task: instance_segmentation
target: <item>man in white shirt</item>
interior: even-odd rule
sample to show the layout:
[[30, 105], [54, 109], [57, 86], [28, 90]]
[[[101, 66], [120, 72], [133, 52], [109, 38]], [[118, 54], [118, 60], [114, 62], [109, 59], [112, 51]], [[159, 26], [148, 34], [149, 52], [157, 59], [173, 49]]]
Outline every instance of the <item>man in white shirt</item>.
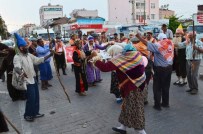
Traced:
[[38, 84], [37, 84], [35, 76], [36, 76], [33, 65], [37, 65], [43, 62], [54, 54], [51, 53], [45, 57], [41, 57], [39, 58], [29, 53], [28, 52], [28, 45], [22, 37], [16, 33], [14, 33], [14, 35], [16, 39], [16, 43], [18, 47], [19, 51], [19, 53], [15, 55], [14, 60], [13, 58], [14, 69], [16, 73], [23, 77], [24, 77], [27, 87], [27, 98], [24, 116], [24, 119], [27, 121], [34, 121], [35, 118], [42, 117], [44, 116], [44, 114], [40, 114], [39, 111], [39, 95]]
[[163, 24], [162, 27], [161, 33], [167, 34], [166, 35], [168, 39], [173, 39], [173, 32], [169, 29], [167, 29], [167, 25], [165, 24]]

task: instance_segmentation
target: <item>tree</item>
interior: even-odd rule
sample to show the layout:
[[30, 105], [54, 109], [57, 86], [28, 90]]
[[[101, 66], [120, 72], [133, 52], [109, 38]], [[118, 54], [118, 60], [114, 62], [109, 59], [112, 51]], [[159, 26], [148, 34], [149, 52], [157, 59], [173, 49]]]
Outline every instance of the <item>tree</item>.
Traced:
[[2, 38], [3, 39], [7, 39], [8, 35], [10, 35], [10, 33], [8, 33], [7, 28], [7, 27], [4, 20], [3, 20], [1, 16], [0, 17], [0, 35]]
[[168, 27], [171, 31], [172, 29], [173, 34], [174, 32], [175, 34], [176, 30], [180, 24], [180, 22], [178, 20], [181, 18], [179, 17], [178, 17], [175, 15], [171, 16], [169, 18], [169, 23]]

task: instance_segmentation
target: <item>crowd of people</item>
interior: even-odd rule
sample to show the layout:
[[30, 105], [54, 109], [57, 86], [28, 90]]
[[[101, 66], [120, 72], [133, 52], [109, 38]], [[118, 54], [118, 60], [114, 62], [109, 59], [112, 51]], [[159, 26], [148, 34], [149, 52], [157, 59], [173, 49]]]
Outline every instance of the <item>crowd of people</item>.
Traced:
[[[103, 82], [99, 71], [106, 72], [111, 72], [110, 92], [115, 95], [117, 103], [121, 104], [121, 112], [118, 120], [121, 124], [121, 126], [111, 128], [115, 131], [121, 134], [126, 134], [127, 132], [126, 128], [134, 128], [138, 134], [146, 134], [145, 129], [144, 105], [148, 104], [148, 89], [149, 81], [153, 79], [154, 109], [160, 111], [164, 108], [170, 107], [170, 101], [169, 96], [172, 70], [175, 70], [178, 79], [172, 84], [179, 86], [183, 86], [188, 83], [189, 88], [188, 92], [192, 95], [198, 94], [198, 84], [197, 77], [203, 51], [203, 38], [199, 39], [196, 39], [196, 32], [184, 32], [182, 28], [179, 26], [173, 36], [173, 32], [164, 24], [161, 32], [156, 39], [153, 35], [152, 31], [147, 31], [143, 35], [138, 31], [131, 32], [127, 38], [124, 34], [120, 33], [120, 38], [116, 32], [108, 39], [104, 31], [100, 35], [95, 33], [88, 35], [84, 34], [80, 31], [76, 34], [72, 34], [69, 43], [70, 47], [73, 47], [73, 51], [72, 60], [73, 58], [72, 69], [75, 74], [75, 78], [76, 82], [75, 91], [79, 96], [87, 96], [88, 87], [92, 87], [96, 86], [98, 82]], [[24, 39], [15, 33], [16, 43], [18, 51], [10, 48], [0, 48], [8, 54], [4, 59], [0, 69], [0, 77], [6, 70], [7, 74], [7, 86], [9, 94], [13, 101], [20, 100], [26, 100], [26, 105], [24, 117], [26, 121], [34, 121], [36, 118], [45, 116], [44, 114], [40, 114], [39, 109], [40, 104], [39, 99], [39, 92], [38, 88], [39, 78], [41, 81], [41, 89], [45, 90], [52, 86], [50, 82], [53, 77], [50, 63], [51, 59], [50, 57], [53, 56], [56, 67], [56, 73], [60, 76], [60, 68], [62, 69], [63, 75], [67, 75], [66, 70], [66, 49], [60, 37], [47, 43], [41, 38]], [[19, 77], [23, 77], [26, 84], [26, 90], [19, 90], [12, 86], [12, 72], [17, 73]], [[40, 73], [40, 77], [38, 78], [38, 73]]]

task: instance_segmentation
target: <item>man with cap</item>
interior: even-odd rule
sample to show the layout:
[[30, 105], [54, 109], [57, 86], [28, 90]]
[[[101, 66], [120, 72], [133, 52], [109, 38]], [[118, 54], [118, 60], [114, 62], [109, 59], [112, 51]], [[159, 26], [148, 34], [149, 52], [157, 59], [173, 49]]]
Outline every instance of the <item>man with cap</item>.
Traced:
[[[30, 53], [37, 57], [37, 51], [36, 53], [37, 43], [37, 39], [33, 37], [31, 39], [30, 37], [31, 44], [29, 48], [29, 53]], [[34, 65], [34, 69], [36, 74], [36, 78], [37, 84], [39, 82], [38, 73], [38, 69], [39, 71], [38, 66], [39, 65]]]
[[152, 43], [155, 43], [157, 41], [155, 40], [157, 39], [153, 38], [153, 34], [152, 31], [148, 30], [147, 32], [146, 30], [146, 40]]
[[[186, 84], [187, 84], [186, 79], [187, 74], [186, 69], [186, 48], [176, 47], [175, 46], [174, 57], [174, 66], [178, 80], [173, 84], [176, 85], [182, 86]], [[176, 29], [175, 37], [173, 38], [173, 42], [174, 44], [178, 44], [185, 41], [183, 29], [180, 27]]]
[[[49, 59], [46, 59], [43, 63], [39, 64], [40, 76], [41, 84], [41, 88], [42, 90], [49, 89], [47, 88], [53, 86], [47, 82], [53, 78], [52, 73], [51, 66], [50, 64], [51, 58], [47, 58]], [[50, 54], [50, 45], [48, 44], [44, 44], [44, 42], [42, 38], [39, 38], [37, 41], [38, 46], [37, 46], [36, 50], [38, 57], [44, 57]]]
[[24, 117], [26, 121], [34, 121], [34, 119], [40, 117], [44, 116], [44, 114], [40, 114], [39, 111], [39, 105], [40, 107], [39, 100], [39, 93], [38, 86], [36, 82], [35, 76], [36, 76], [33, 65], [36, 65], [42, 63], [54, 54], [51, 53], [45, 57], [41, 57], [39, 58], [33, 55], [28, 53], [28, 46], [24, 39], [19, 35], [16, 33], [14, 33], [14, 35], [16, 39], [16, 43], [18, 47], [19, 51], [19, 53], [15, 55], [13, 62], [14, 66], [14, 71], [25, 79], [27, 86], [27, 99], [25, 109]]
[[144, 39], [141, 37], [139, 33], [137, 33], [136, 36], [139, 40], [147, 46], [148, 50], [154, 53], [154, 73], [153, 80], [154, 80], [153, 84], [154, 102], [154, 106], [153, 108], [160, 111], [161, 109], [162, 111], [161, 106], [166, 108], [169, 107], [169, 91], [171, 79], [172, 69], [173, 60], [174, 52], [174, 46], [172, 42], [168, 39], [167, 38], [165, 34], [161, 33], [159, 34], [158, 38], [159, 42], [155, 43], [148, 42]]
[[65, 70], [66, 68], [66, 61], [65, 57], [66, 53], [65, 54], [66, 50], [65, 52], [65, 47], [62, 41], [61, 42], [61, 38], [62, 37], [58, 36], [56, 38], [56, 43], [54, 48], [53, 48], [55, 52], [54, 56], [56, 63], [58, 73], [60, 76], [59, 69], [62, 68], [63, 74], [63, 75], [67, 75]]
[[203, 53], [202, 55], [203, 44], [200, 40], [196, 39], [196, 33], [193, 34], [193, 32], [189, 32], [188, 34], [188, 38], [185, 39], [187, 40], [183, 42], [178, 44], [174, 44], [179, 48], [186, 48], [186, 58], [187, 62], [186, 64], [187, 78], [188, 84], [190, 89], [186, 91], [193, 95], [197, 94], [198, 92], [198, 81], [197, 79], [199, 67], [202, 59]]
[[130, 32], [129, 34], [129, 38], [130, 40], [135, 37], [135, 33], [134, 32]]

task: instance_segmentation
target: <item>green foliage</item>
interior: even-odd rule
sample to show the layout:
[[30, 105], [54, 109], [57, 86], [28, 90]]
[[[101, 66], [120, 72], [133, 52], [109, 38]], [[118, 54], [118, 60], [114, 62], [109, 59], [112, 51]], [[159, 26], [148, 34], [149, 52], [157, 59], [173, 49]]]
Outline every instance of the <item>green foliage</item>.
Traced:
[[180, 17], [178, 17], [175, 15], [171, 16], [169, 18], [169, 23], [168, 27], [171, 31], [172, 29], [172, 31], [174, 34], [176, 30], [180, 24], [180, 22], [178, 21]]
[[0, 35], [2, 38], [3, 39], [7, 39], [7, 38], [10, 34], [9, 32], [8, 34], [7, 27], [4, 20], [3, 20], [1, 16], [0, 17]]

